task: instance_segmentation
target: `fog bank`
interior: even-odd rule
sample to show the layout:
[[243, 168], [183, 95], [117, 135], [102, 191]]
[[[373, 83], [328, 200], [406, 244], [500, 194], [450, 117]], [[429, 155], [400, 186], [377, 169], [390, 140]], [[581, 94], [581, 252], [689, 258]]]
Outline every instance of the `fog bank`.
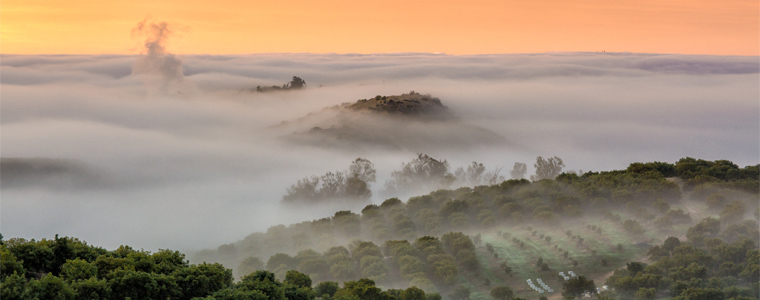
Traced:
[[[0, 154], [3, 158], [0, 223], [4, 237], [51, 238], [56, 234], [74, 236], [110, 249], [125, 244], [148, 250], [163, 248], [188, 250], [228, 243], [272, 226], [332, 215], [334, 207], [303, 211], [286, 211], [278, 205], [287, 188], [303, 177], [342, 169], [358, 156], [373, 161], [379, 178], [372, 186], [374, 204], [382, 201], [377, 192], [393, 170], [415, 157], [416, 147], [402, 149], [334, 148], [285, 143], [271, 127], [338, 104], [381, 95], [398, 95], [412, 90], [437, 97], [465, 124], [495, 132], [509, 144], [425, 148], [428, 155], [449, 161], [454, 169], [478, 160], [489, 168], [503, 166], [505, 177], [515, 161], [527, 163], [531, 174], [536, 155], [561, 157], [569, 170], [619, 170], [636, 161], [674, 161], [686, 156], [711, 160], [728, 159], [742, 166], [760, 162], [760, 99], [757, 57], [690, 56], [618, 53], [562, 53], [461, 56], [408, 53], [380, 55], [296, 54], [269, 54], [230, 56], [168, 56], [157, 47], [151, 56], [33, 56], [1, 55]], [[307, 89], [264, 93], [250, 92], [257, 86], [283, 85], [296, 75], [306, 80]], [[6, 166], [7, 159], [21, 164], [23, 172]], [[169, 71], [152, 67], [154, 61], [165, 64]], [[446, 135], [435, 131], [435, 139], [447, 139]]]

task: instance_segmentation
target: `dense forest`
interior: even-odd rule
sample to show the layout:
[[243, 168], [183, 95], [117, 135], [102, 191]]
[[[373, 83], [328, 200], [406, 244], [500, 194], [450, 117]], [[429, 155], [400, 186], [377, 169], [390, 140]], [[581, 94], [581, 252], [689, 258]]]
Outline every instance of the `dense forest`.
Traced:
[[[167, 249], [152, 253], [123, 246], [111, 252], [67, 236], [37, 241], [17, 238], [2, 241], [2, 299], [264, 299], [570, 299], [586, 295], [602, 299], [757, 299], [760, 279], [759, 230], [760, 164], [741, 168], [732, 162], [684, 158], [674, 163], [655, 162], [631, 164], [626, 170], [559, 173], [564, 165], [560, 158], [537, 159], [532, 179], [499, 179], [498, 170], [488, 173], [480, 163], [450, 172], [447, 162], [421, 154], [392, 175], [384, 189], [386, 194], [424, 184], [433, 187], [470, 183], [470, 187], [438, 190], [403, 201], [392, 196], [378, 205], [368, 204], [360, 212], [338, 211], [332, 216], [296, 224], [271, 226], [266, 232], [256, 232], [237, 242], [187, 255]], [[348, 189], [363, 202], [369, 198], [367, 184], [376, 178], [370, 161], [357, 158], [337, 182], [363, 188]], [[323, 180], [315, 176], [312, 188], [302, 180], [289, 189], [283, 203], [309, 201], [304, 191], [320, 192]], [[512, 178], [525, 176], [525, 164], [516, 164], [511, 173]], [[338, 183], [333, 191], [345, 191]], [[322, 194], [318, 201], [330, 198]]]

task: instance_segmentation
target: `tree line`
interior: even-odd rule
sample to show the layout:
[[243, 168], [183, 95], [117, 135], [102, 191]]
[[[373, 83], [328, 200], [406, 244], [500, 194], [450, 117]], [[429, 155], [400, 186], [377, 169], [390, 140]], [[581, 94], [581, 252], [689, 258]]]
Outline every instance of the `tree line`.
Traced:
[[7, 300], [50, 299], [72, 300], [81, 299], [164, 299], [245, 300], [309, 300], [313, 299], [358, 300], [368, 299], [387, 300], [440, 300], [442, 296], [415, 287], [381, 290], [372, 279], [363, 278], [353, 281], [344, 281], [342, 287], [335, 281], [323, 281], [314, 285], [310, 276], [294, 270], [287, 271], [282, 281], [278, 280], [273, 273], [265, 270], [253, 271], [235, 282], [231, 270], [217, 263], [191, 265], [179, 251], [161, 250], [155, 253], [138, 251], [124, 245], [112, 252], [90, 245], [75, 238], [57, 236], [52, 240], [27, 240], [16, 238], [5, 241], [0, 236], [0, 298]]
[[[495, 168], [488, 171], [484, 164], [474, 161], [466, 167], [452, 169], [447, 161], [434, 158], [426, 154], [418, 153], [417, 157], [406, 163], [402, 163], [401, 168], [392, 172], [390, 178], [384, 184], [381, 194], [392, 197], [402, 195], [425, 193], [434, 190], [465, 186], [493, 185], [504, 181], [505, 177], [501, 175], [502, 168]], [[313, 176], [302, 178], [287, 189], [287, 193], [282, 197], [282, 202], [288, 204], [296, 203], [303, 204], [311, 204], [329, 201], [348, 201], [367, 202], [371, 196], [370, 184], [376, 180], [376, 171], [372, 162], [363, 158], [358, 158], [351, 163], [347, 171], [331, 171], [319, 176]], [[548, 159], [538, 156], [535, 165], [536, 175], [530, 175], [532, 181], [548, 179], [553, 179], [559, 175], [564, 165], [561, 159], [556, 156]], [[512, 179], [523, 179], [527, 171], [526, 165], [522, 163], [516, 163], [511, 173]]]

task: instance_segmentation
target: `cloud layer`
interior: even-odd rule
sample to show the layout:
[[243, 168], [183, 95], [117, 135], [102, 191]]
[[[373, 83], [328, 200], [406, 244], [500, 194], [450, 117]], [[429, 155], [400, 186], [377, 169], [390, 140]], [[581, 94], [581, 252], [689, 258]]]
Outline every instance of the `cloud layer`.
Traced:
[[[757, 57], [690, 56], [616, 53], [566, 53], [460, 56], [408, 53], [382, 55], [292, 54], [268, 54], [237, 56], [194, 56], [172, 57], [170, 77], [183, 82], [165, 90], [168, 78], [150, 64], [168, 59], [164, 52], [161, 58], [151, 62], [148, 56], [2, 56], [1, 116], [2, 157], [37, 162], [65, 162], [98, 178], [97, 183], [73, 185], [15, 182], [2, 188], [2, 226], [4, 237], [50, 238], [55, 234], [78, 236], [92, 243], [112, 248], [124, 243], [147, 249], [167, 248], [190, 249], [230, 242], [275, 224], [289, 223], [329, 214], [331, 207], [319, 212], [282, 211], [277, 204], [288, 186], [300, 178], [342, 168], [358, 156], [372, 160], [378, 168], [378, 181], [372, 189], [376, 192], [392, 171], [414, 157], [414, 151], [333, 150], [281, 143], [271, 126], [338, 104], [381, 95], [395, 95], [413, 90], [440, 98], [463, 122], [495, 132], [509, 140], [511, 147], [443, 147], [429, 151], [431, 156], [448, 160], [456, 168], [476, 160], [489, 166], [510, 168], [517, 161], [531, 165], [537, 155], [562, 157], [569, 170], [597, 170], [620, 169], [635, 161], [674, 161], [686, 156], [708, 159], [729, 159], [743, 166], [760, 162], [760, 115]], [[282, 85], [295, 75], [307, 80], [307, 90], [266, 93], [250, 93], [255, 86]]]

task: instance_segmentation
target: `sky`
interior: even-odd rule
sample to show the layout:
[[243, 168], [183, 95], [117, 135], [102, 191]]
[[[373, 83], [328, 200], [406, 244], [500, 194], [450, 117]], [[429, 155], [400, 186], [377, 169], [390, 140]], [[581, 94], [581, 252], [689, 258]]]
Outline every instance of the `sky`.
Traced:
[[618, 52], [725, 55], [760, 55], [760, 2], [753, 0], [641, 0], [633, 1], [581, 0], [574, 1], [540, 0], [529, 1], [505, 0], [444, 1], [438, 0], [353, 0], [211, 1], [189, 0], [176, 1], [22, 0], [4, 0], [0, 6], [0, 53], [13, 54], [138, 54], [142, 50], [141, 39], [129, 35], [138, 22], [147, 19], [168, 22], [175, 36], [168, 46], [176, 54], [322, 53], [355, 53], [438, 52], [450, 54], [541, 53], [553, 51]]
[[[56, 234], [75, 237], [111, 250], [123, 244], [152, 251], [165, 248], [187, 251], [238, 241], [249, 234], [279, 224], [289, 224], [333, 215], [338, 207], [325, 206], [300, 210], [278, 206], [288, 187], [301, 178], [345, 169], [359, 156], [376, 164], [378, 181], [371, 184], [374, 204], [386, 199], [378, 193], [392, 172], [421, 152], [449, 161], [452, 168], [465, 167], [475, 160], [492, 170], [501, 166], [506, 177], [515, 162], [526, 163], [531, 175], [536, 156], [563, 158], [567, 170], [600, 171], [626, 168], [631, 162], [674, 161], [687, 156], [711, 160], [728, 159], [742, 167], [760, 162], [760, 114], [759, 65], [756, 57], [608, 53], [568, 53], [469, 55], [403, 54], [279, 54], [174, 56], [162, 50], [161, 41], [152, 36], [143, 41], [154, 49], [145, 55], [0, 55], [0, 116], [1, 156], [40, 166], [50, 173], [15, 174], [4, 167], [0, 223], [4, 237], [51, 238]], [[505, 138], [509, 146], [467, 144], [463, 147], [404, 148], [391, 151], [381, 148], [336, 149], [287, 143], [288, 134], [272, 130], [283, 121], [292, 121], [342, 103], [382, 95], [398, 95], [412, 90], [437, 96], [465, 124], [489, 130]], [[306, 90], [269, 93], [250, 92], [257, 86], [282, 85], [296, 75], [307, 81]], [[439, 137], [449, 145], [468, 143], [454, 134]], [[360, 211], [364, 204], [339, 208]]]

